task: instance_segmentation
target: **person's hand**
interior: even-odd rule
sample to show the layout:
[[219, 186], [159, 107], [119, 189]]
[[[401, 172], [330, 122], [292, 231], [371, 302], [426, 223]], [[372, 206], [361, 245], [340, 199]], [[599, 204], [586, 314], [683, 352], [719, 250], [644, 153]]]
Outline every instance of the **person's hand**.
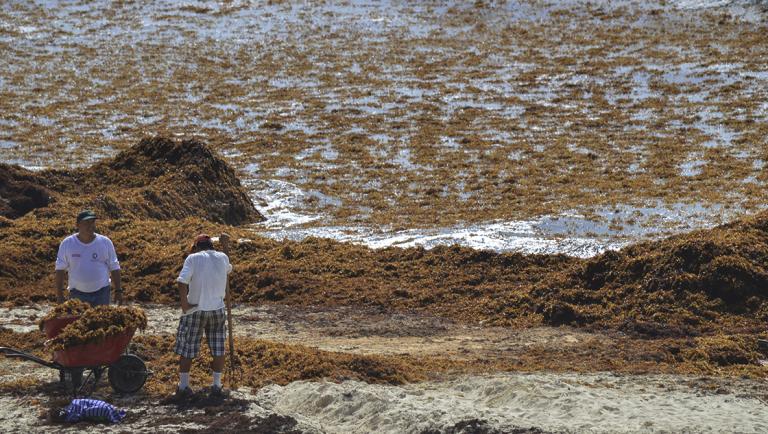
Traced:
[[59, 292], [57, 290], [57, 303], [63, 303], [65, 300], [65, 298], [63, 294], [63, 291]]
[[115, 294], [115, 300], [119, 306], [123, 304], [123, 294], [122, 290], [120, 291], [116, 291]]
[[219, 238], [221, 243], [224, 244], [229, 244], [229, 242], [231, 239], [230, 235], [226, 233], [222, 233]]
[[185, 314], [191, 309], [197, 306], [197, 304], [190, 304], [186, 299], [182, 299], [181, 303], [182, 313]]
[[229, 247], [230, 240], [231, 238], [229, 234], [225, 233], [221, 233], [220, 237], [219, 235], [219, 240], [222, 246], [222, 250], [226, 252], [228, 251]]

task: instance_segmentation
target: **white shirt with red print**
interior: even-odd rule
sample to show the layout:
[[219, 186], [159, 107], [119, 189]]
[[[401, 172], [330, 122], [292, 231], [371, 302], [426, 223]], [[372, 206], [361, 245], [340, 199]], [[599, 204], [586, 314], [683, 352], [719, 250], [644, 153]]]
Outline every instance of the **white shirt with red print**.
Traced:
[[94, 292], [110, 284], [110, 272], [121, 269], [112, 241], [103, 235], [95, 234], [95, 239], [86, 244], [79, 240], [76, 233], [64, 239], [60, 244], [55, 265], [56, 270], [64, 270], [68, 272], [68, 289], [75, 289], [79, 291], [89, 293]]

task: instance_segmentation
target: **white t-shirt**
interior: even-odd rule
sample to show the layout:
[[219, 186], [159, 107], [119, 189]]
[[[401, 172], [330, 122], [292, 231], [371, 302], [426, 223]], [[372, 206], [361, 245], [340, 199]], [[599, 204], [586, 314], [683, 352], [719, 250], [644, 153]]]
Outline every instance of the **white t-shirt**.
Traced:
[[184, 314], [189, 314], [195, 311], [211, 311], [220, 309], [224, 307], [224, 298], [226, 290], [227, 274], [231, 272], [232, 268], [227, 255], [221, 252], [213, 250], [205, 250], [187, 256], [177, 281], [189, 285], [187, 299], [189, 303], [198, 305], [189, 310]]
[[55, 265], [55, 270], [64, 270], [68, 272], [68, 289], [75, 289], [86, 293], [94, 292], [110, 284], [110, 272], [121, 269], [118, 260], [113, 244], [109, 238], [99, 234], [95, 234], [95, 239], [86, 244], [80, 241], [76, 233], [64, 239], [60, 244]]

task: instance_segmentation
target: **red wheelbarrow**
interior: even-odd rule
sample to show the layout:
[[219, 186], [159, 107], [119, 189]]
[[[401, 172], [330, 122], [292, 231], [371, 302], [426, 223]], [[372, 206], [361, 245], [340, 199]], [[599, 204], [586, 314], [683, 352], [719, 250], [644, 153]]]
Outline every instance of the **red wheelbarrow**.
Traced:
[[[98, 383], [105, 369], [108, 369], [108, 377], [110, 385], [116, 392], [127, 394], [135, 393], [142, 388], [151, 372], [147, 370], [143, 360], [136, 355], [127, 353], [126, 349], [135, 332], [135, 327], [117, 335], [105, 338], [102, 342], [73, 346], [60, 351], [54, 351], [52, 363], [28, 353], [7, 347], [0, 347], [0, 352], [7, 357], [28, 360], [59, 371], [62, 383], [66, 377], [70, 379], [68, 387], [75, 396], [88, 396]], [[51, 319], [43, 324], [44, 333], [50, 339], [58, 335], [64, 327], [79, 318], [75, 316]], [[86, 389], [88, 384], [92, 384], [90, 390]], [[83, 372], [87, 372], [87, 376], [83, 378]]]

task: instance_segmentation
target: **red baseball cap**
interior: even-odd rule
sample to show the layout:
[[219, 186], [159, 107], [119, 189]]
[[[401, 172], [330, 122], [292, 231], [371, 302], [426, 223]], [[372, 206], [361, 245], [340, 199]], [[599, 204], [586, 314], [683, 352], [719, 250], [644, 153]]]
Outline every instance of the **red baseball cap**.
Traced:
[[211, 237], [208, 235], [203, 233], [198, 235], [197, 235], [195, 239], [195, 244], [199, 243], [200, 242], [211, 241]]

